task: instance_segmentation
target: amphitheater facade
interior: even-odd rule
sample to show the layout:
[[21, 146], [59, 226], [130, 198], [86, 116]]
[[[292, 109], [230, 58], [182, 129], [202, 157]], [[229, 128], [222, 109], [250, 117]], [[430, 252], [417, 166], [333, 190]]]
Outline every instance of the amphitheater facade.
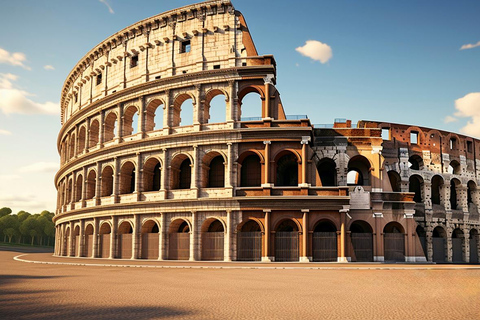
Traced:
[[169, 11], [138, 22], [118, 32], [97, 45], [80, 60], [67, 77], [61, 95], [61, 128], [57, 143], [62, 165], [55, 178], [58, 193], [55, 255], [98, 258], [247, 261], [336, 261], [479, 262], [479, 220], [480, 142], [473, 138], [439, 130], [391, 123], [360, 121], [354, 126], [347, 120], [337, 119], [333, 125], [313, 125], [306, 115], [286, 115], [276, 87], [276, 64], [273, 55], [258, 55], [244, 17], [227, 1], [213, 0]]

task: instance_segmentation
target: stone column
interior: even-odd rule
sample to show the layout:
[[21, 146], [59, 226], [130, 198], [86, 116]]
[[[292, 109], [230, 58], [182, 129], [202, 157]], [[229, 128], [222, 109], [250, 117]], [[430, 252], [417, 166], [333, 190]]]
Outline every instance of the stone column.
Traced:
[[132, 255], [131, 259], [136, 259], [141, 258], [140, 253], [140, 242], [141, 242], [139, 238], [141, 235], [140, 230], [139, 230], [141, 226], [140, 223], [140, 217], [138, 214], [134, 214], [134, 224], [132, 238]]
[[381, 262], [385, 261], [384, 260], [383, 235], [383, 230], [382, 226], [381, 219], [383, 219], [383, 213], [373, 213], [375, 220], [374, 241], [374, 261]]
[[195, 198], [198, 198], [198, 194], [199, 190], [198, 185], [199, 187], [199, 183], [200, 174], [199, 176], [201, 165], [199, 160], [198, 162], [198, 153], [199, 153], [197, 144], [196, 146], [195, 144], [193, 147], [193, 162], [191, 165], [192, 169], [191, 186]]
[[166, 241], [167, 232], [166, 225], [167, 221], [165, 213], [161, 213], [161, 222], [159, 230], [159, 256], [158, 260], [164, 260], [168, 259], [166, 247]]
[[426, 235], [427, 253], [427, 260], [431, 262], [433, 261], [433, 231], [426, 231]]
[[86, 118], [85, 122], [86, 122], [85, 139], [84, 153], [87, 153], [89, 148], [90, 140], [90, 119], [88, 118]]
[[235, 116], [236, 112], [235, 113], [236, 103], [236, 98], [235, 81], [229, 81], [228, 83], [229, 95], [226, 106], [226, 122], [232, 124], [233, 124], [236, 118]]
[[[232, 143], [228, 142], [227, 145], [228, 150], [227, 153], [227, 161], [225, 167], [225, 188], [229, 189], [233, 189], [233, 176], [232, 178], [234, 155], [233, 157], [233, 152]], [[233, 195], [234, 194], [230, 195], [233, 196]]]
[[114, 203], [118, 203], [119, 201], [119, 190], [120, 184], [119, 180], [120, 176], [120, 167], [119, 169], [120, 164], [120, 160], [116, 157], [114, 157], [114, 165], [113, 184], [113, 191]]
[[123, 133], [123, 124], [124, 120], [123, 113], [123, 107], [121, 103], [120, 102], [117, 106], [118, 119], [117, 132], [116, 137], [117, 143], [122, 141]]
[[163, 134], [167, 136], [170, 132], [171, 122], [172, 117], [171, 115], [171, 111], [174, 107], [171, 103], [170, 90], [166, 90], [166, 94], [165, 103], [163, 107]]
[[98, 145], [101, 147], [103, 147], [104, 142], [105, 138], [104, 139], [105, 121], [105, 113], [102, 109], [100, 112], [99, 135]]
[[70, 237], [69, 235], [70, 240], [68, 244], [68, 250], [69, 248], [68, 256], [72, 257], [73, 255], [74, 257], [73, 251], [74, 253], [74, 242], [73, 238], [74, 234], [73, 228], [74, 226], [73, 221], [70, 221], [69, 225], [70, 227]]
[[139, 96], [139, 111], [138, 124], [137, 131], [143, 139], [145, 136], [145, 119], [146, 111], [145, 100], [145, 96], [141, 96], [140, 98]]
[[201, 85], [197, 84], [199, 85], [195, 85], [195, 100], [193, 104], [193, 123], [194, 131], [199, 131], [201, 130], [202, 116], [204, 113], [204, 107], [205, 102], [203, 99], [201, 89], [202, 91], [202, 89]]
[[135, 189], [134, 193], [138, 194], [137, 195], [137, 201], [141, 201], [141, 199], [143, 188], [143, 167], [142, 156], [140, 152], [136, 152], [137, 158], [137, 162], [135, 180]]
[[468, 229], [466, 227], [463, 231], [463, 261], [464, 261], [468, 263], [470, 262], [470, 245]]
[[99, 247], [99, 219], [100, 218], [96, 217], [94, 219], [94, 225], [93, 244], [92, 257], [94, 258], [99, 256], [99, 251], [98, 253]]
[[86, 206], [86, 198], [87, 180], [87, 168], [85, 165], [83, 168], [83, 182], [82, 189], [81, 202], [81, 206], [82, 208]]
[[308, 236], [309, 230], [308, 226], [309, 216], [309, 209], [302, 209], [303, 217], [302, 222], [303, 226], [302, 241], [302, 254], [300, 257], [300, 262], [310, 262], [310, 260], [308, 256], [308, 247], [307, 249], [308, 243]]
[[77, 255], [77, 256], [82, 257], [86, 256], [85, 255], [85, 236], [84, 232], [85, 228], [85, 221], [83, 218], [81, 221], [80, 219], [80, 224], [79, 241], [80, 241], [79, 246], [79, 251]]
[[415, 239], [414, 235], [416, 235], [416, 223], [414, 219], [415, 210], [405, 210], [404, 218], [406, 219], [406, 223], [405, 240], [405, 262], [415, 262], [416, 258], [415, 245]]
[[264, 182], [262, 185], [262, 187], [271, 187], [272, 185], [270, 182], [270, 153], [271, 141], [264, 141], [265, 149], [264, 173]]
[[97, 169], [97, 173], [95, 185], [95, 205], [100, 205], [101, 203], [101, 164], [102, 163], [98, 162], [96, 164]]
[[270, 250], [270, 220], [271, 210], [267, 209], [264, 209], [265, 217], [265, 230], [264, 241], [265, 239], [264, 247], [265, 249], [264, 256], [262, 256], [262, 262], [270, 262], [274, 261], [274, 259], [271, 255]]
[[232, 262], [232, 214], [231, 210], [227, 210], [226, 213], [227, 214], [226, 219], [226, 227], [224, 241], [224, 261]]
[[169, 187], [168, 183], [168, 179], [170, 172], [166, 169], [169, 168], [169, 164], [168, 149], [164, 148], [161, 156], [162, 163], [161, 172], [161, 184], [160, 193], [163, 194], [163, 199], [167, 199], [167, 194]]
[[301, 169], [301, 181], [298, 186], [304, 187], [308, 187], [309, 185], [307, 181], [307, 169], [308, 163], [307, 150], [307, 146], [310, 140], [310, 136], [303, 136], [302, 139], [301, 143], [302, 147], [302, 151], [301, 158], [302, 156]]
[[118, 217], [116, 216], [112, 216], [112, 226], [110, 236], [110, 254], [109, 258], [112, 259], [117, 257], [117, 241], [118, 221]]
[[198, 231], [197, 230], [197, 221], [198, 217], [196, 212], [192, 211], [191, 214], [192, 219], [191, 220], [191, 224], [192, 228], [190, 238], [190, 256], [189, 261], [194, 261], [198, 260], [196, 241]]
[[340, 235], [339, 233], [340, 239], [340, 246], [339, 255], [337, 258], [337, 262], [341, 262], [343, 263], [348, 262], [346, 256], [346, 235], [345, 228], [346, 220], [346, 216], [348, 213], [349, 209], [343, 209], [339, 211], [340, 215]]

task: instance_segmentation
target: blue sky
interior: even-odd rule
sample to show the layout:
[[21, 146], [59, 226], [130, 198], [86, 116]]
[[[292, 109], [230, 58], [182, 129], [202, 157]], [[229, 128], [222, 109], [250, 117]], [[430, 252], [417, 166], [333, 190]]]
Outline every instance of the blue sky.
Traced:
[[[307, 114], [313, 123], [330, 123], [336, 118], [379, 120], [420, 125], [480, 136], [480, 46], [461, 50], [463, 45], [480, 43], [480, 1], [283, 1], [260, 1], [242, 0], [232, 2], [245, 16], [259, 54], [273, 54], [277, 62], [277, 84], [287, 114]], [[59, 101], [61, 87], [68, 73], [85, 53], [108, 36], [137, 21], [165, 11], [193, 3], [189, 1], [141, 0], [134, 1], [106, 0], [113, 12], [100, 0], [72, 1], [36, 1], [16, 0], [2, 3], [0, 13], [0, 148], [0, 206], [10, 206], [16, 211], [23, 209], [33, 212], [55, 209], [56, 195], [53, 179], [59, 160], [55, 142], [61, 122], [56, 107]], [[308, 40], [318, 41], [330, 48], [332, 55], [324, 64], [301, 54], [295, 49], [304, 45]], [[24, 109], [14, 108], [19, 99], [23, 99]], [[17, 100], [5, 95], [14, 92]]]

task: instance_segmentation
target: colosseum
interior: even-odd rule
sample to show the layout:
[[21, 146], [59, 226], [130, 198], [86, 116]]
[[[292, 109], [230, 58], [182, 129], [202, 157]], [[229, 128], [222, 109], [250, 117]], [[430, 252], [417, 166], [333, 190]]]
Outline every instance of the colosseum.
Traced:
[[57, 143], [62, 165], [55, 178], [58, 198], [55, 218], [56, 230], [55, 255], [75, 257], [172, 260], [339, 262], [355, 261], [436, 262], [479, 262], [479, 221], [480, 141], [470, 137], [434, 129], [385, 122], [337, 120], [331, 125], [312, 125], [307, 115], [287, 115], [276, 87], [276, 63], [273, 55], [258, 55], [243, 15], [227, 0], [212, 0], [172, 10], [135, 23], [104, 40], [84, 56], [68, 75], [61, 92], [61, 127]]

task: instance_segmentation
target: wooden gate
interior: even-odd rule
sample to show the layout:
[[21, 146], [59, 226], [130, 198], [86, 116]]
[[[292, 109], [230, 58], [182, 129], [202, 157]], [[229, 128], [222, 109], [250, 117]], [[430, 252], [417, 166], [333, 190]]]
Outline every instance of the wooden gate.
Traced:
[[292, 261], [299, 261], [299, 250], [298, 241], [299, 233], [296, 231], [280, 231], [275, 233], [275, 261], [283, 262]]
[[131, 259], [132, 257], [132, 234], [121, 234], [119, 235], [118, 244], [119, 244], [118, 251], [118, 257], [122, 259]]
[[237, 237], [237, 261], [261, 261], [262, 249], [262, 232], [238, 232]]
[[171, 233], [169, 236], [169, 259], [176, 260], [188, 260], [190, 257], [190, 233]]
[[86, 257], [92, 257], [93, 249], [93, 235], [86, 235], [85, 238], [85, 243]]
[[469, 239], [470, 255], [470, 262], [473, 263], [477, 263], [479, 262], [478, 251], [478, 244], [476, 239]]
[[369, 262], [373, 261], [373, 233], [351, 233], [352, 244], [356, 259], [357, 262]]
[[101, 234], [100, 237], [100, 250], [99, 250], [101, 259], [102, 258], [109, 258], [110, 256], [110, 234]]
[[224, 260], [224, 232], [203, 232], [202, 235], [202, 260]]
[[337, 261], [338, 254], [337, 247], [337, 236], [336, 232], [314, 232], [313, 235], [312, 247], [313, 255], [313, 261], [318, 262], [330, 262]]
[[405, 235], [401, 233], [384, 233], [384, 261], [390, 261], [405, 262]]
[[460, 238], [452, 238], [452, 262], [463, 262], [463, 255], [462, 250], [463, 252], [463, 246], [462, 239]]
[[436, 262], [445, 262], [445, 239], [440, 237], [434, 237], [432, 238], [433, 252], [433, 261]]
[[157, 233], [144, 233], [143, 235], [142, 233], [142, 238], [141, 257], [144, 259], [158, 259], [159, 255], [159, 234]]

